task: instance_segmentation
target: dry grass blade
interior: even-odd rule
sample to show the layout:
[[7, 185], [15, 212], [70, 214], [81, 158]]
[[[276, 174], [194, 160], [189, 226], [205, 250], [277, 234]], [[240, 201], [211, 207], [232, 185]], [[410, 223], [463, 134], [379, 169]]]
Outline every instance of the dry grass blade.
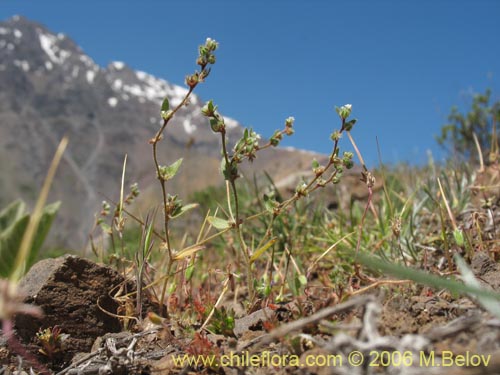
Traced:
[[307, 270], [307, 274], [308, 278], [314, 268], [322, 258], [323, 258], [340, 243], [352, 235], [356, 233], [357, 232], [352, 232], [347, 234], [337, 241], [326, 250], [311, 263]]
[[191, 246], [184, 249], [180, 251], [176, 254], [173, 257], [173, 259], [177, 261], [183, 259], [196, 253], [201, 250], [205, 249], [205, 246], [198, 246], [194, 245], [196, 246]]
[[121, 181], [120, 193], [119, 212], [118, 221], [119, 225], [122, 225], [123, 216], [123, 207], [124, 185], [126, 168], [127, 158], [127, 153], [124, 158]]

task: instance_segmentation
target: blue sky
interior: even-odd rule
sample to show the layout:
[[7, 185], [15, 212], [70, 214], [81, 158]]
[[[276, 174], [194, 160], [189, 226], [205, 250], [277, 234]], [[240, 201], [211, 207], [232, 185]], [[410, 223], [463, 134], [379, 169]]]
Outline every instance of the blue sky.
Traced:
[[223, 113], [267, 136], [281, 126], [287, 116], [295, 116], [296, 134], [285, 145], [328, 153], [331, 147], [330, 134], [339, 124], [333, 105], [353, 104], [353, 117], [359, 118], [352, 134], [370, 168], [378, 163], [376, 140], [378, 136], [384, 163], [404, 162], [421, 163], [427, 161], [427, 150], [431, 150], [438, 161], [444, 157], [433, 137], [446, 121], [452, 104], [467, 109], [473, 93], [493, 88], [493, 98], [498, 99], [500, 90], [500, 51], [498, 47], [500, 2], [483, 0], [467, 1], [297, 1], [293, 0], [269, 1], [260, 0], [164, 1], [110, 1], [94, 0], [78, 1], [0, 0], [0, 20], [18, 13], [43, 24], [53, 31], [68, 34], [100, 65], [105, 66], [112, 61], [123, 61], [135, 69], [146, 71], [176, 84], [183, 84], [184, 76], [195, 69], [196, 49], [208, 36], [219, 41], [218, 60], [208, 81], [197, 92], [204, 100], [213, 99]]

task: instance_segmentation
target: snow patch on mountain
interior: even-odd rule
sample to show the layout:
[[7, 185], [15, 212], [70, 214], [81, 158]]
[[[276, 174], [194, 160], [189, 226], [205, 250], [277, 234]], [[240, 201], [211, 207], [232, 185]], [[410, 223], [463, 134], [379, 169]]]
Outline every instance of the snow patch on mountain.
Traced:
[[118, 99], [114, 97], [110, 97], [109, 99], [108, 97], [108, 105], [113, 108], [118, 104]]
[[120, 79], [118, 79], [114, 81], [112, 85], [114, 90], [119, 90], [121, 89], [123, 85], [123, 81]]
[[[169, 98], [172, 107], [179, 105], [184, 98], [188, 91], [186, 88], [170, 84], [166, 81], [155, 77], [143, 71], [134, 71], [136, 81], [124, 78], [114, 79], [111, 84], [112, 87], [115, 91], [134, 96], [138, 98], [139, 102], [143, 103], [147, 101], [151, 101], [159, 104], [165, 97]], [[123, 70], [126, 64], [115, 62], [111, 66], [116, 70]], [[197, 98], [193, 96], [193, 102], [197, 102]]]
[[29, 61], [23, 60], [14, 60], [14, 64], [15, 66], [20, 68], [24, 71], [27, 72], [30, 70], [30, 66], [28, 62]]
[[113, 61], [111, 65], [117, 70], [121, 70], [125, 67], [125, 63], [124, 63], [120, 61], [115, 61], [114, 63]]
[[70, 52], [59, 48], [56, 43], [57, 43], [57, 37], [52, 34], [47, 34], [40, 31], [39, 36], [40, 45], [49, 58], [52, 62], [57, 64], [62, 65], [71, 54]]
[[197, 126], [196, 125], [191, 123], [191, 116], [188, 116], [183, 122], [183, 127], [184, 129], [187, 134], [192, 134], [197, 128]]
[[239, 124], [237, 121], [229, 117], [223, 116], [226, 127], [230, 129], [237, 128]]
[[92, 70], [88, 70], [86, 73], [86, 78], [88, 83], [91, 84], [93, 83], [95, 76], [95, 72]]
[[292, 146], [285, 146], [287, 147], [282, 147], [282, 149], [289, 152], [306, 154], [309, 155], [318, 155], [318, 153], [313, 151], [301, 149], [296, 148]]
[[79, 56], [79, 60], [84, 63], [85, 66], [89, 68], [94, 69], [98, 68], [97, 65], [89, 56], [83, 54]]

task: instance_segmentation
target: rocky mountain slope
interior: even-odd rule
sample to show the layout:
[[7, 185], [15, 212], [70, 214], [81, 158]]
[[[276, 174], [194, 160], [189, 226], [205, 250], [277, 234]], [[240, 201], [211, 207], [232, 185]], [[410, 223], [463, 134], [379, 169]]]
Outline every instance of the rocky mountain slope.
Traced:
[[[66, 35], [53, 33], [41, 25], [18, 15], [0, 23], [0, 207], [19, 197], [32, 203], [36, 198], [59, 140], [67, 133], [70, 141], [51, 191], [51, 200], [61, 200], [63, 204], [52, 234], [51, 243], [78, 249], [84, 245], [101, 201], [105, 199], [117, 199], [124, 155], [128, 153], [127, 182], [138, 181], [141, 189], [156, 189], [150, 146], [148, 142], [160, 125], [159, 108], [164, 97], [168, 96], [172, 107], [180, 102], [187, 90], [141, 71], [134, 71], [121, 62], [113, 62], [103, 69]], [[221, 182], [219, 140], [212, 132], [200, 110], [204, 102], [194, 95], [189, 106], [181, 109], [170, 125], [160, 148], [165, 165], [181, 157], [185, 158], [181, 171], [170, 186], [171, 191], [185, 197], [190, 193]], [[312, 158], [320, 156], [297, 150], [273, 149], [259, 154], [252, 168], [260, 171], [265, 170], [278, 179], [286, 177], [289, 172], [307, 168]], [[229, 139], [234, 141], [243, 131], [238, 121], [227, 119]]]

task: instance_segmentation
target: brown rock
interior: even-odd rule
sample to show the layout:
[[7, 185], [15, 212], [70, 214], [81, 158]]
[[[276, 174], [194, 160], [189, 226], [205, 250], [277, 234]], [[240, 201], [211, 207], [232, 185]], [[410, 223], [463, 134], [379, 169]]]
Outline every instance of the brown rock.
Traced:
[[57, 325], [63, 333], [70, 335], [64, 346], [64, 354], [65, 360], [70, 359], [74, 353], [89, 351], [96, 338], [109, 332], [117, 332], [121, 330], [121, 325], [118, 319], [106, 314], [98, 307], [97, 302], [106, 311], [116, 314], [118, 305], [109, 295], [110, 291], [124, 281], [122, 276], [112, 269], [75, 256], [68, 255], [59, 258], [42, 260], [34, 265], [21, 281], [20, 286], [21, 292], [26, 295], [25, 302], [39, 306], [44, 311], [43, 319], [36, 319], [30, 316], [18, 315], [15, 320], [18, 335], [27, 343], [33, 342], [39, 329], [52, 328]]

